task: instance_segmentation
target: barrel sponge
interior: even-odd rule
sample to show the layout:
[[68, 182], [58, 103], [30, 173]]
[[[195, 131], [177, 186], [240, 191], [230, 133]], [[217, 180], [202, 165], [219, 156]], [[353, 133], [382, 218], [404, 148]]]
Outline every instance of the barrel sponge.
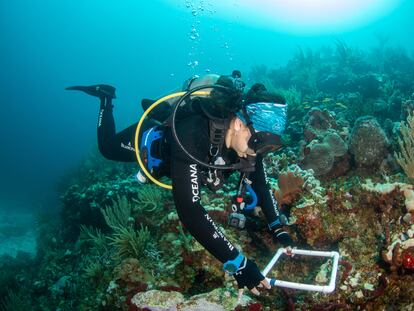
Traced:
[[359, 118], [356, 121], [350, 137], [349, 149], [354, 158], [356, 165], [360, 167], [369, 168], [378, 168], [383, 160], [387, 156], [389, 143], [385, 133], [382, 129], [377, 121], [374, 117], [367, 116]]

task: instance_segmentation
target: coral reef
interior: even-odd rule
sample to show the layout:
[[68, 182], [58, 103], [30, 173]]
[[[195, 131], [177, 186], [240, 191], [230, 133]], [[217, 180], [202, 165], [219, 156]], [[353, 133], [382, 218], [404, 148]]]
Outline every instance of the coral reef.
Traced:
[[[333, 47], [325, 47], [318, 50], [300, 49], [286, 65], [278, 68], [254, 67], [250, 75], [251, 82], [263, 82], [269, 90], [283, 93], [289, 104], [289, 122], [285, 137], [286, 147], [280, 152], [270, 154], [264, 158], [265, 169], [272, 189], [281, 208], [290, 218], [286, 229], [292, 236], [297, 247], [308, 249], [337, 250], [341, 256], [335, 292], [328, 294], [274, 288], [256, 297], [246, 292], [240, 298], [233, 278], [223, 273], [221, 264], [204, 249], [180, 224], [171, 193], [153, 185], [138, 185], [134, 177], [137, 166], [106, 161], [98, 153], [92, 153], [60, 182], [61, 206], [60, 217], [54, 215], [47, 221], [38, 219], [37, 258], [28, 259], [26, 254], [0, 258], [0, 309], [29, 310], [234, 310], [408, 310], [414, 309], [414, 200], [412, 143], [414, 60], [403, 51], [382, 43], [369, 52], [353, 48], [342, 41], [336, 41]], [[246, 230], [239, 230], [228, 225], [228, 215], [231, 210], [231, 198], [239, 176], [232, 173], [222, 190], [212, 191], [203, 186], [201, 202], [228, 239], [263, 269], [280, 246], [273, 241], [259, 207], [247, 216]], [[282, 259], [271, 273], [279, 279], [325, 284], [332, 264], [328, 261], [298, 257]]]
[[313, 108], [308, 114], [304, 122], [306, 125], [304, 132], [304, 139], [301, 143], [300, 156], [302, 166], [306, 169], [312, 169], [315, 173], [315, 175], [327, 178], [331, 178], [340, 176], [346, 173], [350, 167], [348, 153], [348, 146], [344, 139], [341, 135], [345, 136], [345, 140], [348, 133], [342, 134], [343, 127], [336, 124], [336, 120], [328, 110], [321, 110], [317, 108]]
[[249, 305], [252, 300], [246, 296], [242, 296], [242, 299], [238, 300], [234, 292], [230, 289], [217, 289], [207, 293], [193, 296], [187, 299], [180, 292], [152, 290], [145, 292], [136, 294], [131, 300], [131, 305], [130, 310], [189, 310], [202, 310], [215, 311], [234, 310], [238, 306], [245, 307]]

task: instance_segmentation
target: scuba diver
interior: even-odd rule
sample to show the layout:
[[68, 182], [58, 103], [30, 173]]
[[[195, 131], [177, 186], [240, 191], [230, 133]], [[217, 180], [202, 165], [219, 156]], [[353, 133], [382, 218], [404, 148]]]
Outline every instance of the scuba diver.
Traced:
[[[189, 79], [182, 89], [187, 92], [175, 105], [175, 112], [170, 108], [174, 106], [165, 104], [148, 115], [139, 133], [139, 147], [135, 145], [136, 123], [116, 134], [112, 102], [115, 97], [115, 88], [109, 85], [77, 86], [66, 88], [70, 90], [78, 90], [99, 98], [100, 104], [97, 131], [99, 149], [103, 156], [111, 160], [129, 162], [137, 161], [135, 148], [139, 149], [147, 169], [156, 177], [166, 176], [171, 178], [174, 202], [180, 221], [195, 239], [209, 252], [223, 264], [223, 269], [236, 279], [239, 289], [246, 287], [254, 294], [259, 295], [258, 287], [270, 288], [270, 285], [254, 262], [248, 258], [229, 241], [212, 219], [201, 203], [201, 186], [206, 185], [214, 191], [222, 187], [228, 172], [240, 171], [240, 179], [237, 195], [233, 201], [229, 223], [242, 229], [245, 225], [244, 212], [259, 204], [264, 214], [272, 237], [284, 246], [290, 256], [293, 242], [289, 234], [282, 229], [287, 219], [280, 211], [266, 176], [262, 160], [266, 153], [281, 147], [280, 133], [284, 130], [286, 119], [286, 101], [281, 95], [268, 92], [262, 83], [253, 85], [247, 93], [243, 92], [244, 85], [239, 71], [235, 70], [230, 76], [210, 75]], [[144, 111], [156, 101], [143, 99], [142, 104]], [[208, 96], [196, 96], [196, 90], [207, 90]], [[145, 183], [146, 176], [139, 172], [138, 179]]]

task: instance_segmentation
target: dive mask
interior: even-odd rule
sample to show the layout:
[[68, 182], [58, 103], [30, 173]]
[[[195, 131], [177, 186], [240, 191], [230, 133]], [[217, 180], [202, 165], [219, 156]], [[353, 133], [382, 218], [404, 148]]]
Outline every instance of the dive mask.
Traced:
[[258, 154], [265, 154], [276, 150], [282, 147], [283, 143], [282, 142], [281, 135], [285, 129], [287, 116], [287, 105], [283, 104], [267, 102], [259, 102], [255, 103], [251, 103], [244, 106], [241, 111], [236, 114], [248, 127], [252, 135], [248, 142], [248, 147], [253, 150]]
[[248, 147], [253, 150], [257, 154], [263, 155], [281, 148], [283, 144], [280, 136], [279, 135], [268, 132], [255, 132], [251, 137], [248, 142]]

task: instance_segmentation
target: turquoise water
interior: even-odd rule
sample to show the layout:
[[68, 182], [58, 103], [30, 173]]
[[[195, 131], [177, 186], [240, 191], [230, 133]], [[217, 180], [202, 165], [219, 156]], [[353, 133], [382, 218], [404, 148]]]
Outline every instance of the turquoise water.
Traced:
[[[230, 74], [233, 69], [240, 69], [246, 82], [251, 85], [253, 73], [259, 64], [271, 69], [286, 65], [297, 55], [298, 49], [319, 51], [325, 45], [335, 50], [335, 44], [342, 41], [350, 48], [369, 52], [373, 48], [377, 47], [382, 38], [388, 38], [388, 45], [404, 49], [412, 62], [414, 55], [414, 41], [411, 36], [414, 26], [414, 0], [375, 1], [336, 1], [339, 7], [327, 5], [326, 1], [292, 0], [289, 7], [281, 1], [213, 0], [101, 0], [48, 0], [40, 1], [18, 0], [2, 0], [0, 4], [0, 143], [0, 255], [8, 254], [14, 257], [20, 249], [34, 255], [36, 246], [34, 229], [37, 221], [31, 214], [40, 210], [59, 215], [61, 205], [59, 199], [62, 176], [77, 169], [80, 161], [88, 156], [91, 150], [96, 150], [97, 101], [80, 93], [69, 93], [64, 90], [66, 86], [102, 83], [114, 85], [117, 89], [114, 112], [118, 131], [135, 122], [142, 112], [139, 101], [143, 98], [157, 98], [179, 88], [188, 77], [209, 73]], [[401, 98], [408, 100], [411, 96], [406, 88]], [[396, 111], [391, 117], [393, 122], [399, 121]], [[273, 80], [284, 81], [283, 75]]]
[[[13, 1], [2, 1], [0, 5], [0, 36], [2, 44], [0, 52], [2, 107], [0, 118], [2, 149], [0, 157], [0, 169], [2, 173], [0, 197], [8, 201], [19, 200], [18, 206], [33, 206], [43, 199], [53, 197], [53, 184], [62, 172], [74, 165], [94, 143], [97, 104], [90, 99], [77, 94], [69, 94], [63, 91], [64, 87], [73, 84], [111, 83], [118, 88], [118, 99], [116, 105], [117, 124], [119, 129], [135, 121], [139, 113], [138, 103], [141, 97], [154, 97], [164, 94], [180, 85], [189, 76], [206, 72], [228, 73], [236, 67], [247, 73], [254, 64], [265, 64], [272, 66], [285, 63], [292, 55], [298, 46], [315, 47], [329, 43], [338, 38], [344, 39], [350, 46], [369, 47], [375, 44], [375, 35], [381, 34], [390, 37], [392, 42], [412, 50], [414, 45], [410, 32], [413, 28], [414, 4], [410, 1], [402, 1], [399, 6], [359, 27], [348, 31], [318, 34], [290, 33], [286, 27], [280, 29], [254, 22], [261, 20], [260, 11], [252, 13], [249, 19], [240, 18], [244, 1], [227, 1], [233, 4], [223, 12], [224, 8], [213, 1], [46, 1], [38, 2], [17, 0]], [[199, 37], [195, 40], [190, 40], [193, 25]], [[194, 16], [192, 10], [201, 6], [205, 9]], [[194, 69], [187, 64], [198, 62]], [[267, 2], [263, 1], [258, 5], [265, 6]]]

